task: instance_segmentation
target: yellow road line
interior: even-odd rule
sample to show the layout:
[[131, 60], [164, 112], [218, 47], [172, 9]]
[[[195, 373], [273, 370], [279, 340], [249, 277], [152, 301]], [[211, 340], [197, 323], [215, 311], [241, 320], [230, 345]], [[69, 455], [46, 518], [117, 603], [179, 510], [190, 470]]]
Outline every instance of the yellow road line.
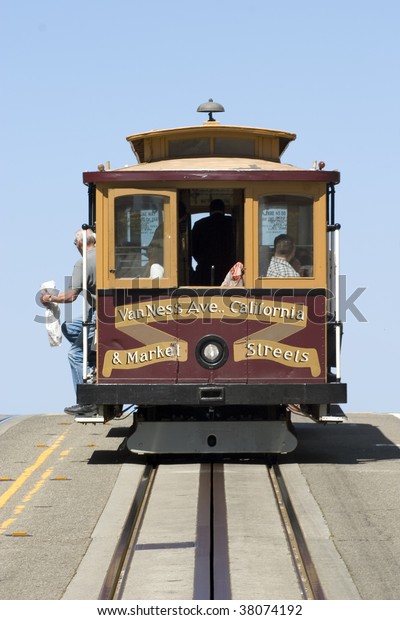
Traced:
[[38, 492], [43, 485], [45, 481], [51, 474], [53, 470], [53, 468], [52, 467], [42, 474], [41, 478], [28, 493], [23, 499], [22, 501], [25, 503], [29, 502], [34, 495]]
[[2, 508], [9, 500], [21, 487], [29, 478], [47, 459], [60, 445], [63, 440], [65, 439], [65, 435], [60, 435], [56, 440], [53, 445], [48, 448], [49, 449], [43, 451], [34, 464], [26, 469], [15, 481], [9, 488], [9, 489], [0, 496], [0, 508]]
[[1, 525], [0, 523], [0, 534], [3, 534], [12, 523], [16, 521], [16, 518], [10, 518], [2, 523]]
[[[14, 515], [17, 516], [21, 514], [26, 507], [26, 503], [30, 501], [35, 494], [40, 490], [45, 482], [49, 477], [53, 470], [52, 466], [42, 474], [41, 478], [26, 495], [23, 499], [23, 504], [17, 505], [14, 511]], [[0, 525], [0, 534], [3, 534], [8, 528], [17, 518], [12, 518]]]

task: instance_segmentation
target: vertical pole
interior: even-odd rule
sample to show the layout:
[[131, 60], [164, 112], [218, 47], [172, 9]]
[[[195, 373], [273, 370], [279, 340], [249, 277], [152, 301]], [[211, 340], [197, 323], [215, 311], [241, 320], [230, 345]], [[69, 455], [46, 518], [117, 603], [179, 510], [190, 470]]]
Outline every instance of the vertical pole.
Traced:
[[87, 298], [88, 294], [87, 287], [87, 233], [88, 225], [82, 225], [83, 233], [83, 246], [82, 250], [83, 254], [83, 269], [82, 273], [83, 295], [83, 309], [82, 313], [83, 327], [83, 382], [85, 383], [87, 380], [88, 354], [88, 324], [87, 326], [88, 311], [87, 307], [88, 303]]
[[83, 290], [83, 309], [82, 313], [83, 327], [83, 382], [87, 382], [88, 366], [88, 359], [89, 355], [88, 346], [88, 300], [87, 279], [87, 230], [90, 228], [94, 230], [96, 215], [96, 187], [94, 183], [90, 183], [88, 187], [88, 212], [89, 224], [82, 224], [83, 236], [83, 245], [82, 249], [83, 255], [83, 268], [82, 272]]
[[331, 183], [330, 186], [331, 207], [330, 218], [330, 222], [333, 226], [335, 223], [335, 188], [333, 183]]
[[329, 288], [334, 290], [329, 292], [334, 294], [334, 303], [329, 305], [334, 310], [335, 326], [335, 347], [336, 379], [339, 383], [341, 379], [341, 360], [340, 355], [342, 326], [340, 314], [340, 224], [335, 223], [335, 188], [333, 183], [329, 183], [327, 192], [328, 198], [327, 208], [328, 226], [328, 239], [330, 236], [330, 245], [328, 242], [328, 271], [329, 275], [328, 282]]
[[341, 381], [341, 361], [340, 357], [341, 339], [341, 331], [342, 325], [340, 315], [340, 225], [337, 224], [334, 231], [334, 246], [335, 250], [334, 254], [335, 268], [335, 325], [336, 347], [336, 380]]
[[89, 225], [92, 226], [94, 225], [96, 217], [96, 196], [95, 185], [91, 182], [88, 187], [88, 208], [89, 214], [88, 212], [89, 220]]

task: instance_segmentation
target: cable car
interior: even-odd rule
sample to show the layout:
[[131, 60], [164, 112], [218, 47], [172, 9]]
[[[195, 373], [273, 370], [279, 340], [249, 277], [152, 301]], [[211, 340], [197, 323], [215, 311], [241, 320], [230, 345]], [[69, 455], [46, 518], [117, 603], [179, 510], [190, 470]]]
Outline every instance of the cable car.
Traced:
[[[97, 230], [97, 358], [95, 379], [86, 379], [78, 388], [78, 403], [98, 405], [97, 418], [76, 417], [78, 422], [105, 421], [118, 417], [127, 405], [135, 405], [132, 428], [126, 444], [131, 452], [149, 454], [275, 454], [293, 451], [298, 443], [290, 416], [294, 410], [320, 423], [339, 422], [345, 417], [339, 405], [346, 402], [346, 384], [341, 381], [340, 352], [342, 333], [339, 293], [339, 226], [335, 219], [335, 186], [340, 182], [340, 172], [325, 170], [324, 163], [307, 170], [282, 162], [282, 157], [296, 134], [264, 128], [224, 125], [212, 116], [224, 109], [211, 100], [197, 109], [208, 114], [208, 120], [196, 126], [154, 130], [126, 137], [138, 163], [115, 170], [106, 165], [82, 175], [89, 194], [89, 225]], [[293, 245], [290, 257], [277, 255], [280, 240]], [[272, 272], [275, 264], [288, 270]]]

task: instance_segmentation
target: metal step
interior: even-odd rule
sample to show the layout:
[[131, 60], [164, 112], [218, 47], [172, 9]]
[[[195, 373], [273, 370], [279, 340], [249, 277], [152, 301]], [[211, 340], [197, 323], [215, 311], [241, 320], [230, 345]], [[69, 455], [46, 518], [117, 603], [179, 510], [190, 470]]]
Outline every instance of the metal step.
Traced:
[[100, 415], [92, 416], [90, 416], [78, 415], [74, 418], [76, 422], [85, 424], [90, 423], [97, 424], [102, 423], [103, 425], [104, 421], [104, 417]]

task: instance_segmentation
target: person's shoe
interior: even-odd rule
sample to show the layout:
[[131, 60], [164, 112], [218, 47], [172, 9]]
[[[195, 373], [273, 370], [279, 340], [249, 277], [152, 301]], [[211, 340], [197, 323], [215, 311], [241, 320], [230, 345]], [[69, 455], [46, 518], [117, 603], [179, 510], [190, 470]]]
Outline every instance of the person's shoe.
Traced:
[[307, 405], [295, 404], [287, 404], [286, 407], [287, 410], [292, 413], [302, 415], [308, 415], [309, 411], [309, 407]]
[[302, 412], [301, 405], [299, 404], [287, 404], [287, 406], [286, 407], [289, 412], [297, 414], [301, 414]]
[[70, 415], [95, 415], [97, 412], [97, 406], [93, 404], [85, 405], [83, 405], [77, 404], [72, 406], [64, 408], [64, 412]]

